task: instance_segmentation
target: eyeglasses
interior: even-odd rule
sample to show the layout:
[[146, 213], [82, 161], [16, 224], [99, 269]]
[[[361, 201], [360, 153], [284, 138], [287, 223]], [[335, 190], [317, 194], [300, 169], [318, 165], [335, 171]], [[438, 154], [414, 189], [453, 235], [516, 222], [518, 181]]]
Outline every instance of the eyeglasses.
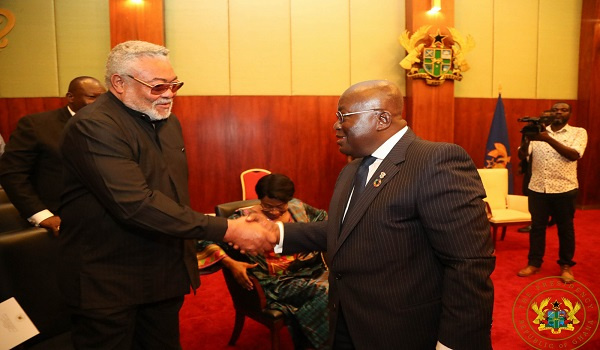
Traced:
[[267, 212], [272, 212], [274, 211], [282, 213], [287, 211], [288, 207], [288, 204], [286, 203], [280, 205], [274, 206], [266, 204], [261, 203], [262, 211]]
[[372, 109], [354, 112], [344, 113], [339, 112], [341, 111], [337, 111], [336, 114], [337, 120], [340, 124], [344, 122], [346, 117], [352, 115], [358, 114], [371, 112], [374, 111], [383, 110], [379, 108], [376, 109]]
[[161, 83], [153, 85], [150, 84], [139, 79], [138, 79], [131, 75], [127, 75], [127, 76], [144, 85], [151, 88], [150, 92], [154, 95], [160, 95], [167, 91], [170, 88], [173, 93], [175, 93], [183, 86], [184, 82]]

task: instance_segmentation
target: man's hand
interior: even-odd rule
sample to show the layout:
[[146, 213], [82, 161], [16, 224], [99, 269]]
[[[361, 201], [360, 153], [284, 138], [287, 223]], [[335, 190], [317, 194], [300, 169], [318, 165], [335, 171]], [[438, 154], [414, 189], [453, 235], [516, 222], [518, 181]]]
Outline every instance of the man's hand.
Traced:
[[543, 141], [547, 142], [551, 137], [548, 132], [544, 130], [543, 132], [532, 134], [527, 134], [527, 138], [532, 141]]
[[44, 220], [39, 223], [39, 226], [47, 229], [52, 231], [53, 235], [58, 238], [60, 227], [61, 221], [60, 217], [55, 215], [48, 218]]
[[279, 227], [274, 223], [261, 217], [255, 217], [253, 221], [249, 221], [244, 217], [233, 220], [228, 220], [228, 228], [223, 240], [233, 245], [235, 249], [239, 249], [243, 253], [247, 253], [252, 255], [261, 254], [267, 251], [272, 251], [279, 238]]

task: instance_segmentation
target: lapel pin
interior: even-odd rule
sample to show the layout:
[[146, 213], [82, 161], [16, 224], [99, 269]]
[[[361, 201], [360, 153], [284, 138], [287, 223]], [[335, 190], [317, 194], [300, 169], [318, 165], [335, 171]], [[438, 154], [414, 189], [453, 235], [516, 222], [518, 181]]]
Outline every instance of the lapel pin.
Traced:
[[373, 186], [377, 188], [378, 187], [381, 185], [382, 181], [382, 180], [386, 175], [386, 173], [385, 172], [381, 172], [379, 176], [379, 178], [374, 181]]

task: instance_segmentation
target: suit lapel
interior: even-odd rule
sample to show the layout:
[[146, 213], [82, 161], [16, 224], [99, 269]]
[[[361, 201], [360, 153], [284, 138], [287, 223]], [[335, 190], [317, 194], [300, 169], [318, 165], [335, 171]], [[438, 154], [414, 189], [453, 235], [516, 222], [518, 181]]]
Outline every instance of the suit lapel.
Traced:
[[[339, 235], [335, 235], [336, 242], [333, 252], [328, 252], [333, 258], [343, 243], [348, 237], [360, 221], [371, 204], [377, 196], [396, 175], [399, 171], [398, 165], [404, 161], [408, 147], [416, 137], [413, 131], [409, 128], [405, 134], [382, 162], [369, 180], [359, 202], [355, 205], [347, 212], [343, 224], [338, 225]], [[352, 179], [356, 172], [360, 161], [357, 160], [353, 170], [347, 172], [353, 177], [344, 183], [340, 193], [340, 201], [337, 207], [340, 222], [343, 216], [343, 212], [345, 208], [352, 189]], [[376, 179], [381, 179], [381, 183], [377, 186], [374, 183]]]
[[60, 109], [59, 119], [61, 123], [66, 124], [70, 118], [71, 116], [71, 115], [66, 105], [64, 108]]

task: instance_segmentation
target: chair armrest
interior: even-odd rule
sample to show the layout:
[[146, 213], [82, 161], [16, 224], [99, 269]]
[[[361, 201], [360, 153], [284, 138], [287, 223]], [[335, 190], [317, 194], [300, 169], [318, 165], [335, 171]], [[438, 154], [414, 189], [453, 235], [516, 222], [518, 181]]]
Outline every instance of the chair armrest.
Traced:
[[527, 196], [517, 195], [508, 195], [507, 198], [507, 208], [510, 209], [525, 212], [529, 212], [528, 207], [528, 198]]
[[261, 309], [266, 309], [267, 307], [267, 303], [265, 293], [257, 278], [252, 275], [248, 276], [252, 283], [256, 292]]
[[235, 308], [238, 309], [238, 308], [251, 311], [252, 312], [259, 313], [267, 307], [266, 299], [262, 288], [255, 277], [250, 275], [249, 276], [254, 286], [253, 290], [247, 290], [240, 286], [233, 276], [230, 270], [226, 268], [222, 268], [222, 272], [228, 289], [231, 295]]
[[487, 219], [490, 220], [493, 216], [492, 210], [490, 204], [486, 201], [484, 200], [486, 207], [486, 211]]

